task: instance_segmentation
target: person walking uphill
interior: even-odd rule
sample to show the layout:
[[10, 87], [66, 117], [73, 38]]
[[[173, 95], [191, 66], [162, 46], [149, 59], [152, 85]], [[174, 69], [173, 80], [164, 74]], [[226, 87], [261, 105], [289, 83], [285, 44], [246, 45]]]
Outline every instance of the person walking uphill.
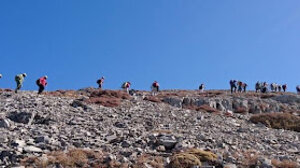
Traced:
[[200, 92], [204, 92], [205, 86], [204, 84], [201, 84], [199, 87]]
[[152, 93], [153, 96], [157, 95], [158, 91], [159, 93], [159, 88], [160, 86], [158, 82], [156, 81], [154, 81], [151, 87]]
[[243, 83], [243, 92], [246, 93], [246, 90], [248, 85], [245, 83]]
[[23, 84], [25, 77], [27, 77], [27, 74], [25, 73], [21, 74], [19, 74], [15, 76], [15, 79], [17, 86], [16, 90], [15, 88], [15, 93], [19, 92], [17, 91], [20, 90]]
[[282, 88], [285, 93], [287, 89], [287, 84], [285, 84], [281, 86], [283, 87]]
[[102, 77], [101, 78], [97, 80], [97, 83], [99, 87], [99, 89], [103, 89], [102, 88], [104, 81], [104, 79], [106, 78]]
[[243, 82], [239, 81], [237, 82], [238, 86], [238, 92], [240, 92], [240, 94], [243, 90]]
[[129, 89], [131, 85], [131, 83], [130, 82], [126, 82], [122, 84], [122, 88], [129, 94]]
[[44, 90], [47, 84], [48, 84], [47, 81], [48, 77], [46, 76], [44, 76], [40, 78], [36, 81], [36, 83], [38, 86], [39, 87], [38, 94], [41, 94]]
[[230, 87], [231, 93], [236, 92], [237, 87], [236, 83], [237, 85], [237, 81], [235, 80], [230, 80], [229, 84], [230, 82]]
[[298, 94], [300, 94], [300, 85], [296, 86], [297, 95]]

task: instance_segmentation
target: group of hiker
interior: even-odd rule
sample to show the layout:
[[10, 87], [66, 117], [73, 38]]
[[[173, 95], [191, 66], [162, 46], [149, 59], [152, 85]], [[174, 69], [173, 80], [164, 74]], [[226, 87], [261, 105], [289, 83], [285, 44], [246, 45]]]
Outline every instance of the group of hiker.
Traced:
[[[272, 92], [282, 92], [280, 91], [286, 92], [287, 90], [287, 84], [280, 85], [280, 84], [275, 83], [271, 83], [270, 85], [266, 82], [260, 82], [258, 81], [255, 85], [255, 90], [256, 92], [267, 93], [269, 90], [269, 85]], [[245, 83], [241, 81], [235, 80], [230, 80], [229, 85], [230, 83], [230, 89], [231, 93], [238, 92], [246, 92], [247, 86], [249, 86]], [[36, 80], [36, 84], [38, 87], [38, 94], [41, 94], [44, 90], [48, 83], [47, 82], [48, 77], [49, 76], [45, 75]], [[15, 76], [15, 81], [17, 86], [14, 93], [18, 93], [18, 91], [22, 88], [23, 84], [24, 81], [27, 76], [26, 72]], [[158, 93], [160, 89], [160, 84], [156, 81], [154, 81], [151, 86], [151, 91], [154, 96]], [[122, 89], [129, 94], [130, 92], [131, 83], [129, 81], [125, 82], [121, 85]], [[102, 89], [105, 78], [106, 77], [101, 77], [101, 78], [97, 80], [97, 82], [99, 89]], [[199, 92], [203, 92], [205, 88], [205, 84], [201, 84], [199, 87]], [[300, 94], [300, 86], [299, 84], [296, 88], [297, 93]], [[3, 78], [2, 74], [0, 74], [0, 78]]]
[[[269, 84], [266, 82], [259, 82], [259, 81], [255, 84], [255, 88], [256, 92], [260, 92], [265, 93], [269, 91], [268, 86], [269, 88]], [[271, 82], [270, 87], [271, 92], [282, 92], [280, 91], [286, 92], [287, 90], [287, 84], [279, 85], [281, 84], [272, 83]], [[299, 94], [298, 90], [297, 91]]]
[[[17, 92], [22, 88], [23, 84], [24, 81], [27, 76], [26, 72], [21, 74], [17, 74], [15, 77], [15, 81], [17, 86], [15, 90], [15, 93], [19, 93]], [[36, 80], [36, 83], [39, 88], [38, 90], [38, 94], [41, 94], [44, 90], [48, 83], [47, 82], [48, 77], [46, 76], [47, 75], [43, 76]], [[3, 77], [1, 73], [0, 76], [1, 79]]]
[[229, 85], [230, 83], [230, 89], [231, 93], [236, 92], [246, 92], [247, 86], [249, 86], [245, 83], [241, 81], [234, 80], [230, 80]]
[[[266, 82], [260, 82], [258, 81], [255, 85], [255, 89], [256, 93], [258, 92], [265, 93], [269, 92], [269, 87], [271, 92], [282, 92], [280, 91], [286, 92], [287, 90], [287, 84], [280, 85], [280, 84], [275, 83], [271, 83], [270, 85]], [[230, 87], [231, 93], [236, 92], [246, 92], [247, 84], [243, 82], [235, 80], [230, 80]], [[299, 84], [296, 88], [298, 94], [300, 94], [300, 86]]]
[[[156, 81], [154, 81], [151, 86], [151, 89], [152, 95], [157, 95], [158, 91], [159, 93], [159, 88], [160, 86], [158, 82]], [[131, 82], [127, 81], [128, 82], [124, 82], [121, 86], [122, 89], [129, 94], [130, 92]], [[106, 77], [100, 77], [102, 78], [98, 79], [96, 83], [98, 84], [98, 88], [101, 89], [102, 89], [105, 78]]]

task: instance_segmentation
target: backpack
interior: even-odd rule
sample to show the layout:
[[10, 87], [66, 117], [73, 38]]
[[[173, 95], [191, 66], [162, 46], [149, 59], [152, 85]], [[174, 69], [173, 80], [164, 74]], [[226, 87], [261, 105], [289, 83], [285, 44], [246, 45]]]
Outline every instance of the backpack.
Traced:
[[40, 80], [38, 80], [40, 79], [36, 80], [36, 84], [39, 85], [40, 85]]
[[99, 80], [101, 79], [97, 80], [97, 84], [100, 84], [101, 80]]
[[127, 82], [126, 82], [122, 84], [121, 88], [126, 88], [126, 86]]

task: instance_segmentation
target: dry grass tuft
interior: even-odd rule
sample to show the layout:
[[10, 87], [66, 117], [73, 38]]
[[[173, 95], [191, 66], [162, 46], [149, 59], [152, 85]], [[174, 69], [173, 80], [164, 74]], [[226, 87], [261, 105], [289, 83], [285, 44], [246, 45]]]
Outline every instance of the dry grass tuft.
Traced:
[[11, 89], [0, 89], [0, 92], [13, 92], [13, 90]]
[[116, 162], [118, 161], [108, 159], [107, 155], [101, 152], [97, 152], [89, 150], [79, 149], [73, 149], [66, 152], [59, 151], [50, 153], [44, 156], [40, 157], [32, 157], [26, 158], [22, 160], [21, 164], [26, 167], [38, 167], [42, 168], [59, 166], [60, 167], [92, 167], [99, 168], [97, 167], [106, 168], [128, 168], [128, 165], [123, 164]]
[[199, 93], [199, 96], [204, 97], [216, 97], [222, 95], [223, 95], [227, 92], [224, 91], [213, 90], [209, 91], [206, 91]]
[[204, 162], [210, 165], [214, 165], [215, 166], [219, 165], [217, 162], [218, 155], [217, 157], [217, 155], [213, 153], [208, 151], [204, 151], [199, 149], [192, 148], [180, 153], [175, 154], [171, 157], [171, 161], [169, 165], [170, 168], [189, 168], [195, 166], [201, 166]]
[[272, 159], [271, 164], [272, 162], [272, 165], [276, 168], [298, 168], [299, 165], [295, 162], [287, 160], [280, 161], [278, 160]]
[[211, 113], [218, 113], [219, 111], [217, 109], [213, 108], [208, 105], [202, 105], [198, 107], [198, 111], [203, 110], [201, 111], [205, 111]]
[[220, 111], [216, 109], [211, 107], [208, 105], [203, 105], [199, 106], [195, 105], [183, 105], [183, 108], [192, 110], [201, 111], [212, 113], [219, 113]]
[[89, 98], [85, 100], [86, 103], [91, 104], [99, 104], [108, 107], [116, 107], [120, 105], [122, 100], [129, 100], [130, 98], [130, 96], [125, 92], [121, 91], [103, 90], [98, 90], [93, 92], [92, 92]]
[[202, 165], [201, 162], [195, 155], [186, 153], [178, 153], [180, 154], [176, 154], [171, 157], [171, 161], [169, 165], [170, 168], [190, 168], [194, 166], [200, 166]]
[[148, 167], [155, 168], [162, 168], [166, 167], [164, 165], [164, 158], [159, 156], [141, 155], [143, 156], [140, 156], [137, 160], [136, 164], [133, 165], [133, 168], [150, 168]]
[[234, 113], [245, 114], [249, 111], [244, 107], [239, 107], [235, 109], [234, 112]]
[[246, 166], [247, 167], [252, 167], [257, 165], [258, 163], [258, 159], [259, 155], [257, 151], [252, 150], [248, 150], [242, 153], [243, 156], [242, 161], [242, 165]]
[[57, 91], [46, 92], [43, 94], [56, 97], [67, 97], [74, 98], [78, 98], [79, 95], [78, 95], [76, 91], [72, 90], [55, 90]]
[[300, 132], [300, 124], [299, 126], [300, 121], [300, 117], [289, 113], [265, 113], [267, 114], [263, 114], [253, 115], [250, 119], [250, 121], [254, 123], [261, 123], [267, 126], [268, 127], [278, 129], [282, 129], [291, 130], [295, 131]]
[[149, 97], [144, 97], [146, 98], [142, 99], [148, 101], [158, 103], [162, 102], [161, 99], [158, 98], [154, 96], [147, 96]]
[[190, 149], [185, 152], [186, 153], [191, 154], [195, 156], [202, 162], [212, 162], [216, 161], [218, 157], [217, 155], [213, 153], [208, 151], [204, 151], [199, 149]]
[[262, 94], [260, 97], [263, 99], [267, 99], [270, 98], [275, 97], [278, 95], [274, 93], [265, 93], [267, 94]]

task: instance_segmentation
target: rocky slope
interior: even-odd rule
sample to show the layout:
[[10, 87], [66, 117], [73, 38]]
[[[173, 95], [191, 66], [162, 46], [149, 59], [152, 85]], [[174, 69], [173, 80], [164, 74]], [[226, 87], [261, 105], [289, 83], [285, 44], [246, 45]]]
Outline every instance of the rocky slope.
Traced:
[[[79, 91], [55, 92], [42, 95], [27, 91], [16, 94], [8, 90], [0, 92], [0, 128], [1, 132], [0, 143], [0, 165], [4, 167], [21, 166], [21, 161], [31, 156], [41, 156], [53, 151], [64, 151], [75, 148], [82, 148], [103, 151], [110, 154], [110, 157], [130, 166], [135, 164], [140, 155], [146, 154], [163, 157], [165, 166], [170, 161], [169, 157], [174, 153], [189, 148], [197, 148], [212, 152], [218, 155], [218, 167], [249, 167], [252, 163], [267, 167], [271, 165], [271, 160], [287, 160], [300, 164], [300, 132], [269, 128], [264, 125], [250, 123], [249, 118], [254, 114], [272, 112], [289, 112], [299, 116], [300, 106], [300, 96], [290, 93], [255, 94], [257, 93], [235, 94], [231, 95], [225, 91], [209, 91], [202, 93], [195, 91], [163, 91], [156, 97], [151, 97], [149, 92], [139, 91], [133, 91], [133, 96], [123, 96], [112, 99], [112, 95], [118, 97], [119, 93], [109, 92], [94, 94], [95, 90], [91, 89], [84, 89]], [[207, 108], [215, 109], [210, 112]]]

